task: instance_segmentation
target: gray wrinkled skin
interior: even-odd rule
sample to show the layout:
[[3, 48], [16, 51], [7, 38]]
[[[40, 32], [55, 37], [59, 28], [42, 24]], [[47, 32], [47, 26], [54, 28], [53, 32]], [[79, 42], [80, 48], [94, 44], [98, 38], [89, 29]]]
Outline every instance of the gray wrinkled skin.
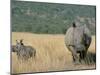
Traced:
[[23, 44], [21, 43], [23, 42], [18, 42], [16, 39], [16, 45], [12, 46], [12, 52], [17, 52], [18, 59], [22, 59], [26, 60], [33, 56], [35, 57], [36, 53], [36, 50], [30, 46], [26, 46]]
[[[65, 36], [65, 44], [69, 50], [72, 54], [73, 58], [73, 61], [76, 62], [81, 61], [82, 58], [83, 60], [86, 56], [86, 54], [91, 42], [91, 35], [89, 29], [85, 26], [87, 25], [82, 25], [84, 26], [79, 26], [73, 27], [73, 26], [68, 29]], [[79, 57], [78, 55], [79, 52]]]

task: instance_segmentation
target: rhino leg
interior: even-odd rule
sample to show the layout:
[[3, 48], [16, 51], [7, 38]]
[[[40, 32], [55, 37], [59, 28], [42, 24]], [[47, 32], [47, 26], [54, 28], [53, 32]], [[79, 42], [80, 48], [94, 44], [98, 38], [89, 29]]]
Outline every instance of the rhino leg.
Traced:
[[36, 51], [34, 51], [34, 58], [36, 55]]
[[79, 63], [79, 57], [74, 47], [72, 46], [70, 46], [68, 47], [72, 54], [73, 58], [73, 62], [75, 63]]
[[80, 51], [79, 54], [80, 54], [79, 56], [79, 60], [81, 63], [83, 59], [84, 61], [85, 55], [85, 51]]
[[85, 63], [86, 61], [86, 59], [87, 51], [81, 51], [80, 53], [79, 60], [81, 63]]
[[80, 51], [80, 59], [84, 59], [86, 55], [86, 52], [84, 51]]

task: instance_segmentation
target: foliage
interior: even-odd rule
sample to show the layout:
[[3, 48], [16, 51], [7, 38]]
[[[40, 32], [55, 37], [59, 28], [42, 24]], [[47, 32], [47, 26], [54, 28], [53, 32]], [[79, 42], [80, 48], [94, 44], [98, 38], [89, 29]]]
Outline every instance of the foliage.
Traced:
[[94, 19], [95, 22], [95, 13], [96, 15], [95, 8], [96, 10], [95, 6], [82, 5], [78, 5], [64, 4], [47, 3], [36, 2], [32, 2], [18, 1], [12, 0], [11, 9], [11, 14], [12, 20], [11, 18], [12, 24], [12, 31], [17, 32], [24, 32], [41, 33], [58, 34], [65, 34], [66, 30], [69, 28], [73, 21], [79, 17], [83, 18], [87, 21], [84, 22], [89, 26], [87, 27], [90, 27], [92, 33], [95, 34], [95, 25], [92, 25], [88, 22], [91, 21], [92, 24], [94, 24], [96, 23], [92, 23], [92, 20], [90, 19]]

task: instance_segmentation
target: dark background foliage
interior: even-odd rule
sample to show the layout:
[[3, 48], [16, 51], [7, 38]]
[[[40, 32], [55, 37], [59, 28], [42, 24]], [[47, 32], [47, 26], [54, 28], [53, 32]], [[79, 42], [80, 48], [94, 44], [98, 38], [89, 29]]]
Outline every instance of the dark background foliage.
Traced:
[[38, 33], [38, 34], [42, 33], [47, 34], [47, 33], [52, 34], [65, 34], [66, 30], [71, 26], [73, 21], [77, 19], [79, 19], [83, 22], [80, 22], [81, 25], [86, 24], [89, 29], [90, 29], [92, 34], [96, 34], [95, 33], [96, 22], [95, 24], [96, 16], [96, 8], [95, 6], [81, 5], [62, 4], [49, 3], [33, 2], [18, 1], [12, 0], [11, 7], [11, 14], [12, 30], [14, 32], [27, 32]]

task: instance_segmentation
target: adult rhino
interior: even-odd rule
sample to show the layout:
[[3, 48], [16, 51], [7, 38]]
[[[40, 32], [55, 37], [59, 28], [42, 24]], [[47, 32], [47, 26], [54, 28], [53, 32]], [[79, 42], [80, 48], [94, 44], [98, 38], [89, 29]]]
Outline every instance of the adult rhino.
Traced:
[[30, 46], [25, 46], [22, 41], [21, 39], [19, 43], [16, 39], [16, 44], [17, 45], [13, 46], [12, 47], [13, 50], [11, 51], [17, 52], [17, 54], [18, 58], [26, 60], [33, 56], [35, 57], [36, 55], [36, 50]]
[[90, 45], [91, 41], [91, 35], [89, 29], [85, 26], [87, 25], [80, 26], [82, 25], [77, 26], [74, 22], [73, 24], [67, 31], [65, 37], [65, 43], [67, 47], [72, 54], [74, 63], [79, 63], [79, 60], [81, 63], [81, 59], [82, 60], [86, 57], [87, 51]]

